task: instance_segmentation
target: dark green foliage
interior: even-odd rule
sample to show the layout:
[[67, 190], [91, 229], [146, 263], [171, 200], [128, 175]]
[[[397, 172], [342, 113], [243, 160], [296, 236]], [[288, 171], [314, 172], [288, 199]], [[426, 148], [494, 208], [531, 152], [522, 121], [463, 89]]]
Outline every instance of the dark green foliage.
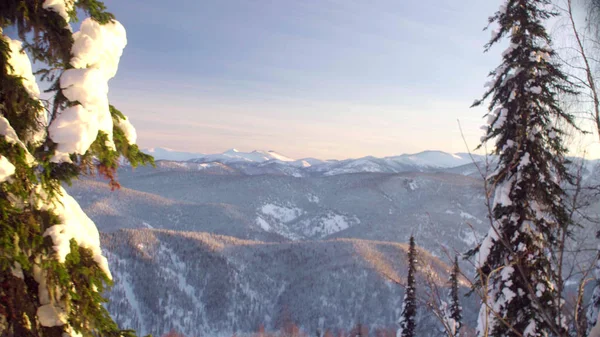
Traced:
[[453, 336], [459, 336], [462, 323], [462, 308], [460, 304], [459, 293], [459, 288], [458, 279], [460, 275], [460, 269], [458, 263], [458, 257], [455, 258], [449, 281], [450, 285], [450, 295], [449, 318], [454, 321], [454, 327]]
[[410, 239], [408, 257], [408, 267], [407, 280], [401, 315], [399, 322], [401, 334], [401, 337], [415, 337], [415, 327], [416, 329], [415, 319], [417, 306], [416, 305], [416, 288], [415, 279], [417, 259], [416, 247], [414, 238], [412, 235]]
[[[56, 261], [52, 238], [43, 235], [47, 229], [61, 221], [49, 208], [40, 206], [56, 201], [62, 183], [69, 183], [83, 173], [98, 173], [108, 178], [112, 187], [118, 187], [115, 174], [121, 157], [125, 158], [134, 166], [153, 162], [152, 157], [141, 153], [136, 145], [129, 144], [118, 127], [113, 128], [116, 151], [105, 146], [107, 135], [101, 132], [85, 155], [71, 155], [72, 163], [51, 163], [57, 145], [48, 137], [40, 142], [34, 142], [32, 135], [46, 127], [39, 120], [41, 113], [48, 112], [51, 121], [64, 107], [77, 103], [67, 101], [58, 84], [58, 80], [63, 71], [69, 68], [73, 38], [64, 18], [57, 13], [43, 8], [43, 0], [2, 0], [0, 4], [0, 31], [9, 26], [14, 27], [23, 43], [23, 49], [42, 67], [38, 73], [42, 79], [52, 82], [48, 92], [54, 96], [48, 101], [38, 100], [30, 96], [23, 84], [23, 79], [9, 73], [10, 48], [4, 36], [0, 36], [0, 115], [10, 123], [21, 142], [13, 142], [0, 134], [0, 157], [4, 157], [15, 166], [15, 174], [7, 181], [0, 183], [0, 336], [40, 336], [47, 337], [62, 336], [65, 327], [44, 327], [37, 320], [37, 310], [40, 305], [38, 285], [40, 276], [47, 285], [51, 297], [64, 304], [68, 325], [85, 336], [135, 336], [133, 331], [119, 329], [103, 306], [102, 291], [112, 283], [92, 257], [92, 252], [71, 240], [71, 252], [63, 263]], [[74, 20], [78, 9], [102, 24], [114, 19], [101, 2], [94, 0], [80, 0], [69, 14]], [[113, 113], [113, 118], [122, 118], [122, 114]]]

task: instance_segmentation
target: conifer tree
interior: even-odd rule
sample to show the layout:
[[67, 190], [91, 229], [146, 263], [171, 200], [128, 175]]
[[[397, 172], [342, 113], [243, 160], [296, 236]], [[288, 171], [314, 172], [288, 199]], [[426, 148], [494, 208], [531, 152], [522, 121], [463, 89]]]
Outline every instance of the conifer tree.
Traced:
[[453, 336], [459, 336], [460, 329], [462, 325], [462, 308], [460, 304], [459, 295], [458, 278], [460, 274], [460, 271], [458, 263], [458, 257], [455, 257], [455, 259], [452, 270], [450, 276], [450, 305], [448, 315], [449, 327]]
[[[153, 162], [151, 157], [141, 153], [135, 143], [135, 130], [123, 114], [107, 102], [108, 82], [116, 73], [120, 56], [126, 43], [125, 30], [106, 9], [102, 2], [95, 0], [1, 0], [0, 5], [0, 335], [24, 337], [111, 336], [133, 336], [133, 332], [120, 330], [103, 307], [102, 293], [112, 281], [106, 258], [102, 255], [98, 230], [62, 186], [84, 173], [98, 173], [108, 179], [111, 188], [117, 188], [116, 171], [121, 157], [125, 157], [133, 166]], [[80, 23], [80, 30], [74, 33], [69, 22], [79, 20], [78, 13], [86, 16]], [[47, 82], [46, 100], [41, 98], [38, 80]], [[32, 72], [31, 59], [37, 63], [37, 78]], [[11, 37], [3, 33], [8, 28], [17, 35]]]
[[558, 67], [543, 21], [553, 16], [549, 0], [507, 0], [488, 21], [499, 26], [486, 46], [486, 51], [507, 36], [511, 45], [502, 53], [502, 64], [490, 73], [491, 80], [482, 100], [474, 102], [474, 106], [482, 104], [484, 100], [490, 99], [486, 133], [482, 140], [495, 142], [493, 153], [499, 157], [496, 169], [486, 180], [491, 189], [491, 228], [482, 243], [471, 254], [477, 252], [478, 286], [484, 300], [479, 317], [478, 336], [565, 336], [565, 321], [561, 314], [562, 302], [556, 286], [559, 277], [556, 266], [552, 266], [558, 233], [569, 229], [571, 221], [563, 201], [565, 194], [560, 184], [573, 182], [566, 168], [565, 149], [562, 131], [555, 126], [559, 123], [574, 126], [573, 117], [562, 110], [556, 97], [560, 93], [573, 93], [565, 75]]
[[397, 333], [397, 337], [414, 337], [416, 325], [415, 323], [416, 309], [416, 291], [415, 278], [417, 258], [416, 251], [415, 241], [413, 236], [410, 237], [408, 256], [408, 267], [407, 280], [401, 313], [401, 316], [399, 320], [399, 329]]

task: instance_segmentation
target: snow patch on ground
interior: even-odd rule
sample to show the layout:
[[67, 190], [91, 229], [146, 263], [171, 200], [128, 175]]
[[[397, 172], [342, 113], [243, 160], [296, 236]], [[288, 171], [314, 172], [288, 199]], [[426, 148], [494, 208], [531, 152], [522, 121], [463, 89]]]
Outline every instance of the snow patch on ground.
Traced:
[[466, 219], [474, 220], [479, 224], [480, 224], [482, 223], [483, 222], [474, 216], [466, 212], [462, 211], [460, 211], [460, 217]]
[[355, 216], [345, 216], [332, 212], [330, 212], [320, 217], [302, 221], [303, 228], [302, 232], [307, 237], [317, 237], [321, 238], [347, 229], [356, 224], [360, 224], [360, 220]]
[[267, 231], [271, 231], [272, 229], [271, 225], [269, 225], [269, 223], [261, 217], [260, 216], [256, 218], [256, 222], [263, 230]]
[[120, 280], [124, 290], [126, 299], [132, 308], [134, 312], [137, 317], [138, 322], [143, 322], [142, 318], [142, 314], [141, 307], [133, 290], [133, 288], [129, 280], [131, 276], [126, 272]]
[[147, 223], [148, 222], [143, 222], [142, 225], [146, 228], [153, 229], [154, 227]]
[[271, 216], [273, 218], [281, 222], [287, 223], [292, 221], [296, 219], [304, 213], [302, 209], [294, 207], [290, 207], [280, 206], [273, 204], [265, 204], [260, 208], [260, 212], [265, 215]]
[[324, 228], [324, 232], [329, 233], [334, 233], [339, 231], [344, 230], [350, 227], [345, 217], [337, 214], [329, 214], [323, 219], [322, 224]]
[[320, 200], [318, 196], [311, 194], [310, 193], [307, 197], [309, 201], [309, 202], [318, 204], [319, 202], [320, 204]]

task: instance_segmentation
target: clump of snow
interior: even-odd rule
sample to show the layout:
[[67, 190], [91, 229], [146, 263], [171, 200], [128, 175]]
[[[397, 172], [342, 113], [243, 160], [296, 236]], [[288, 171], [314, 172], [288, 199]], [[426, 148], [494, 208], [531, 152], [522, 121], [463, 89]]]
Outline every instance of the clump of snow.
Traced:
[[35, 158], [30, 154], [25, 145], [18, 137], [15, 131], [12, 127], [7, 119], [1, 116], [0, 117], [0, 135], [5, 136], [5, 141], [11, 144], [16, 144], [20, 145], [25, 152], [26, 160], [29, 165], [35, 162]]
[[66, 332], [63, 333], [62, 337], [83, 337], [83, 335], [81, 333], [74, 331], [72, 327], [68, 327]]
[[[497, 117], [491, 126], [493, 130], [499, 129], [503, 127], [507, 119], [508, 111], [508, 109], [504, 108], [500, 108], [496, 110], [497, 113]], [[490, 115], [492, 121], [489, 120], [487, 121], [491, 123], [493, 120], [493, 116], [495, 115]]]
[[38, 86], [34, 75], [33, 74], [30, 60], [27, 54], [22, 51], [22, 42], [17, 40], [13, 40], [5, 36], [2, 37], [7, 40], [10, 51], [7, 70], [9, 75], [21, 77], [25, 89], [32, 98], [38, 99], [40, 94], [40, 90]]
[[68, 22], [69, 18], [68, 12], [72, 10], [74, 5], [74, 0], [45, 0], [42, 6], [44, 9], [51, 10], [56, 12]]
[[2, 156], [0, 156], [0, 183], [5, 181], [11, 176], [15, 173], [15, 166], [11, 163], [10, 163], [6, 157]]
[[53, 141], [59, 144], [56, 155], [52, 160], [56, 162], [68, 162], [70, 153], [84, 154], [89, 148], [96, 138], [99, 130], [98, 125], [95, 121], [91, 119], [88, 111], [82, 105], [75, 105], [62, 111], [59, 117], [50, 125], [49, 134]]
[[512, 42], [506, 50], [502, 52], [502, 56], [505, 57], [509, 55], [511, 53], [516, 49], [518, 48], [518, 45]]
[[50, 298], [47, 286], [47, 279], [46, 281], [47, 272], [43, 270], [40, 266], [41, 260], [39, 256], [35, 258], [35, 263], [32, 268], [34, 280], [38, 283], [38, 295], [39, 301], [41, 305], [45, 305], [51, 303]]
[[526, 328], [523, 334], [523, 337], [536, 336], [537, 334], [537, 326], [535, 320], [532, 319]]
[[[10, 49], [9, 57], [7, 67], [7, 71], [9, 75], [20, 77], [24, 88], [32, 99], [39, 99], [40, 91], [34, 75], [32, 71], [32, 66], [28, 55], [22, 51], [22, 42], [17, 40], [13, 40], [8, 37], [3, 35], [2, 38], [6, 40]], [[28, 136], [29, 139], [34, 142], [38, 142], [43, 140], [45, 136], [44, 128], [42, 128], [34, 134]], [[40, 109], [37, 119], [39, 124], [45, 126], [47, 123], [47, 117], [44, 110]], [[17, 138], [15, 134], [15, 139]]]
[[53, 161], [58, 162], [69, 161], [68, 154], [73, 153], [84, 154], [101, 130], [108, 135], [107, 147], [114, 149], [112, 134], [113, 123], [108, 104], [108, 82], [116, 73], [120, 57], [127, 42], [124, 27], [116, 21], [101, 25], [89, 17], [82, 22], [80, 31], [73, 34], [74, 42], [71, 52], [73, 56], [70, 64], [75, 68], [66, 70], [60, 78], [60, 85], [66, 98], [73, 102], [77, 101], [81, 104], [61, 111], [49, 128], [50, 136], [58, 145]]
[[87, 18], [82, 22], [80, 31], [73, 34], [74, 43], [72, 47], [72, 52], [73, 56], [70, 62], [73, 67], [80, 69], [91, 68], [100, 69], [105, 75], [107, 79], [114, 77], [117, 71], [120, 58], [127, 43], [125, 28], [117, 21], [101, 24], [91, 18]]
[[137, 133], [135, 129], [127, 117], [124, 119], [119, 119], [117, 126], [123, 131], [125, 136], [127, 140], [130, 144], [135, 144], [137, 140]]
[[527, 152], [526, 152], [521, 159], [519, 164], [519, 168], [521, 169], [527, 166], [531, 163], [530, 154]]
[[477, 267], [481, 268], [486, 262], [492, 247], [498, 239], [498, 234], [496, 228], [493, 227], [489, 229], [487, 236], [484, 239], [479, 248], [478, 255], [476, 259]]
[[74, 239], [79, 246], [91, 250], [94, 260], [97, 264], [108, 277], [112, 278], [108, 265], [107, 259], [102, 254], [100, 246], [100, 238], [98, 230], [92, 220], [84, 213], [79, 205], [74, 198], [69, 195], [61, 186], [59, 190], [60, 196], [48, 205], [42, 205], [41, 209], [48, 209], [58, 216], [60, 223], [49, 228], [44, 232], [43, 236], [50, 236], [54, 244], [54, 249], [59, 262], [64, 262], [67, 255], [71, 252], [70, 247], [70, 240]]
[[61, 326], [67, 323], [67, 316], [65, 312], [52, 304], [47, 304], [39, 307], [37, 311], [37, 316], [39, 320], [41, 325], [47, 327]]
[[263, 214], [268, 215], [284, 223], [289, 222], [294, 220], [300, 216], [304, 213], [301, 209], [293, 207], [288, 207], [280, 206], [273, 204], [265, 204], [259, 209]]
[[504, 282], [505, 281], [509, 280], [512, 275], [514, 271], [514, 267], [510, 266], [507, 266], [503, 268], [501, 272], [501, 278]]
[[537, 297], [541, 297], [546, 290], [546, 288], [545, 284], [541, 283], [538, 283], [536, 287], [536, 295]]
[[7, 119], [1, 116], [0, 117], [0, 135], [4, 136], [6, 141], [11, 144], [16, 144], [18, 143], [22, 145], [22, 144], [17, 135], [15, 131], [12, 127]]
[[11, 269], [11, 274], [15, 277], [20, 279], [24, 279], [24, 276], [21, 264], [17, 262], [14, 262], [14, 266]]
[[494, 207], [498, 205], [504, 206], [508, 206], [512, 205], [512, 201], [510, 197], [510, 193], [516, 178], [513, 177], [505, 181], [495, 188], [495, 193], [493, 203]]
[[502, 288], [502, 293], [504, 298], [502, 302], [503, 305], [513, 300], [516, 296], [516, 295], [510, 288], [505, 286], [505, 287]]

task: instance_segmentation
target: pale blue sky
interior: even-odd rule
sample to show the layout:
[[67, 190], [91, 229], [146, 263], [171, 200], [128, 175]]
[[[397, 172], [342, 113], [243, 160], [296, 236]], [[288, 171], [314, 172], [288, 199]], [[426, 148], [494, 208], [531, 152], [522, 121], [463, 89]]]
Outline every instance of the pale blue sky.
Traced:
[[128, 41], [117, 76], [110, 84], [110, 101], [128, 115], [138, 129], [140, 147], [166, 147], [178, 150], [214, 153], [234, 147], [246, 151], [255, 149], [274, 150], [292, 157], [344, 158], [370, 155], [383, 156], [433, 149], [455, 152], [466, 151], [458, 128], [457, 119], [461, 121], [465, 135], [472, 148], [478, 144], [485, 109], [469, 109], [470, 104], [483, 93], [487, 73], [500, 62], [500, 47], [485, 55], [482, 48], [491, 34], [483, 30], [488, 18], [499, 6], [500, 0], [371, 0], [203, 0], [167, 2], [163, 0], [106, 0], [106, 4], [127, 29]]

